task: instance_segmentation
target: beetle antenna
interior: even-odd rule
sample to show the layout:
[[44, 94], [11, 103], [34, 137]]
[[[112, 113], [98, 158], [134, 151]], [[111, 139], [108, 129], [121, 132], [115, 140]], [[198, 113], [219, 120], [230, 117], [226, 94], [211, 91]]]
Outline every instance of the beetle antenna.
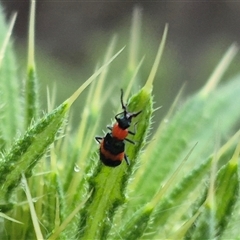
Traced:
[[123, 89], [121, 89], [121, 98], [120, 96], [122, 108], [124, 111], [128, 111], [126, 109], [126, 106], [123, 101]]

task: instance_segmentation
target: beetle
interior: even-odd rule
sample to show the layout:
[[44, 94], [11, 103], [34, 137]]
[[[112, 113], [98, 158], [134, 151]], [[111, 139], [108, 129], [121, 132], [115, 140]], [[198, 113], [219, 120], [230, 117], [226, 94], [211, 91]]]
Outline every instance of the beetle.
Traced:
[[123, 91], [121, 88], [121, 94], [120, 99], [123, 112], [117, 114], [115, 117], [116, 123], [112, 126], [106, 126], [112, 132], [108, 132], [104, 137], [98, 137], [100, 136], [95, 137], [96, 141], [100, 144], [99, 155], [100, 155], [100, 159], [106, 166], [113, 167], [120, 165], [123, 159], [126, 161], [127, 165], [131, 165], [130, 164], [129, 160], [125, 152], [125, 141], [135, 145], [135, 142], [127, 138], [128, 134], [135, 135], [136, 133], [136, 122], [134, 125], [134, 131], [127, 130], [131, 126], [132, 118], [137, 117], [142, 111], [134, 112], [130, 112], [127, 110], [127, 106], [123, 101]]

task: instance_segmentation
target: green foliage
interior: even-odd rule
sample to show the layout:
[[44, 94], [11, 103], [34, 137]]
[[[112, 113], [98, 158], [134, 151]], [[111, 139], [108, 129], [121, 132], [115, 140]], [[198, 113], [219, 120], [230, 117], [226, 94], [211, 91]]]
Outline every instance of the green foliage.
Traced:
[[[28, 61], [24, 95], [22, 96], [16, 60], [10, 37], [16, 16], [12, 17], [9, 25], [5, 24], [4, 15], [0, 10], [0, 141], [1, 147], [0, 170], [0, 239], [164, 239], [202, 239], [223, 238], [227, 235], [236, 239], [239, 234], [237, 217], [240, 209], [238, 165], [240, 149], [239, 112], [240, 100], [240, 74], [218, 86], [221, 78], [237, 51], [237, 47], [234, 43], [226, 53], [204, 87], [183, 102], [181, 89], [165, 118], [151, 132], [151, 122], [160, 110], [154, 110], [152, 92], [153, 84], [166, 41], [168, 26], [166, 25], [157, 53], [144, 86], [129, 98], [129, 94], [138, 84], [144, 59], [138, 60], [138, 53], [140, 41], [141, 19], [139, 8], [134, 10], [130, 44], [128, 60], [122, 72], [118, 71], [112, 83], [108, 77], [112, 64], [123, 50], [116, 52], [116, 37], [111, 41], [102, 64], [70, 97], [57, 107], [53, 108], [49, 99], [49, 112], [42, 115], [39, 101], [38, 81], [34, 57], [34, 32], [35, 4], [32, 0], [29, 30], [29, 38]], [[119, 84], [114, 88], [114, 80], [120, 77], [125, 80], [120, 84], [124, 86], [124, 98], [129, 99], [127, 106], [130, 111], [136, 112], [142, 110], [141, 114], [136, 117], [136, 134], [131, 138], [136, 144], [126, 144], [126, 153], [130, 161], [130, 167], [123, 161], [121, 165], [115, 168], [106, 167], [99, 159], [99, 150], [93, 139], [100, 131], [101, 114], [109, 98], [113, 99], [118, 114], [120, 102]], [[83, 90], [90, 85], [89, 91], [82, 108], [79, 125], [73, 132], [68, 112]]]
[[1, 147], [8, 146], [15, 136], [17, 132], [22, 130], [21, 119], [21, 114], [22, 106], [19, 100], [20, 96], [20, 79], [17, 74], [17, 67], [16, 60], [13, 49], [13, 44], [9, 38], [11, 33], [16, 16], [13, 16], [12, 21], [8, 28], [5, 22], [3, 13], [1, 8], [0, 10], [0, 47], [0, 84], [1, 104], [0, 108], [1, 122], [0, 128], [1, 136], [0, 134], [1, 142]]

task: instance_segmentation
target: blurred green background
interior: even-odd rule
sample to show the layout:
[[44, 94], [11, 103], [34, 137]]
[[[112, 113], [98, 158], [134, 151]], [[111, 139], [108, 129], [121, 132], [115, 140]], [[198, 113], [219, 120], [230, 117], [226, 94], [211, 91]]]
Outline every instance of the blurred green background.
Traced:
[[[144, 83], [152, 65], [163, 31], [165, 23], [169, 23], [169, 32], [166, 47], [154, 85], [155, 107], [162, 106], [157, 115], [155, 121], [159, 120], [165, 114], [183, 83], [186, 83], [185, 95], [195, 91], [203, 85], [224, 53], [232, 42], [239, 42], [240, 34], [240, 2], [228, 1], [217, 2], [177, 1], [170, 2], [164, 1], [153, 2], [145, 1], [60, 1], [47, 1], [38, 0], [37, 5], [36, 28], [36, 55], [38, 76], [40, 81], [41, 98], [45, 110], [46, 108], [46, 85], [52, 90], [55, 84], [57, 91], [57, 105], [64, 100], [85, 80], [90, 76], [98, 63], [103, 60], [104, 55], [111, 39], [116, 34], [118, 38], [118, 44], [115, 52], [122, 47], [129, 44], [130, 30], [133, 9], [136, 5], [141, 9], [142, 17], [141, 45], [139, 59], [145, 54], [145, 60], [140, 74], [141, 80], [138, 84], [140, 88]], [[14, 37], [19, 63], [19, 75], [21, 80], [25, 77], [28, 22], [29, 8], [29, 1], [1, 1], [9, 18], [13, 12], [18, 11], [18, 16], [14, 31]], [[109, 82], [114, 83], [116, 93], [106, 104], [106, 117], [114, 117], [112, 105], [120, 91], [116, 89], [122, 88], [121, 80], [128, 56], [127, 47], [125, 53], [113, 63], [112, 70], [108, 76]], [[239, 71], [240, 58], [239, 54], [225, 76], [225, 80]], [[82, 97], [75, 105], [75, 109], [81, 109], [81, 104], [85, 104]], [[80, 120], [78, 115], [76, 122]], [[120, 99], [117, 97], [117, 104]]]

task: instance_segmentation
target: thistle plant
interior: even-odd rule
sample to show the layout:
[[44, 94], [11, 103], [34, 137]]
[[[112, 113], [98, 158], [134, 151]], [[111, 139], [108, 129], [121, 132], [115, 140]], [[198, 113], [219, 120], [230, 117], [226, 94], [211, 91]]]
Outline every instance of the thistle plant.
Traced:
[[[180, 90], [167, 114], [153, 131], [151, 125], [159, 111], [153, 103], [152, 88], [167, 38], [168, 25], [166, 24], [155, 59], [147, 79], [141, 79], [141, 68], [145, 58], [138, 59], [140, 38], [141, 17], [138, 9], [134, 9], [129, 47], [116, 50], [116, 37], [112, 40], [107, 50], [103, 61], [90, 77], [67, 99], [60, 106], [53, 107], [49, 98], [49, 111], [40, 108], [38, 82], [34, 52], [34, 33], [35, 1], [32, 1], [29, 28], [29, 42], [27, 70], [23, 93], [14, 52], [11, 34], [17, 15], [13, 15], [9, 23], [5, 21], [3, 12], [0, 8], [0, 145], [1, 149], [0, 168], [0, 239], [193, 239], [239, 239], [238, 217], [240, 209], [238, 168], [240, 147], [239, 117], [240, 95], [240, 74], [220, 85], [220, 80], [239, 49], [235, 44], [231, 45], [202, 89], [183, 100], [183, 89]], [[100, 113], [103, 109], [105, 101], [113, 97], [114, 83], [109, 81], [108, 76], [112, 64], [123, 51], [129, 51], [129, 58], [124, 69], [118, 72], [126, 81], [122, 82], [129, 111], [136, 112], [142, 110], [137, 119], [137, 133], [131, 138], [136, 144], [126, 144], [125, 152], [130, 160], [130, 167], [124, 161], [118, 167], [112, 168], [104, 165], [99, 159], [99, 147], [94, 141], [94, 136], [100, 134], [100, 123], [103, 117]], [[72, 105], [78, 98], [85, 102], [81, 111], [81, 119], [74, 131], [68, 115]], [[116, 114], [120, 109], [120, 87], [118, 98], [114, 94]], [[88, 87], [89, 92], [85, 99], [81, 99], [81, 93]], [[138, 92], [136, 88], [141, 82], [145, 82]]]

